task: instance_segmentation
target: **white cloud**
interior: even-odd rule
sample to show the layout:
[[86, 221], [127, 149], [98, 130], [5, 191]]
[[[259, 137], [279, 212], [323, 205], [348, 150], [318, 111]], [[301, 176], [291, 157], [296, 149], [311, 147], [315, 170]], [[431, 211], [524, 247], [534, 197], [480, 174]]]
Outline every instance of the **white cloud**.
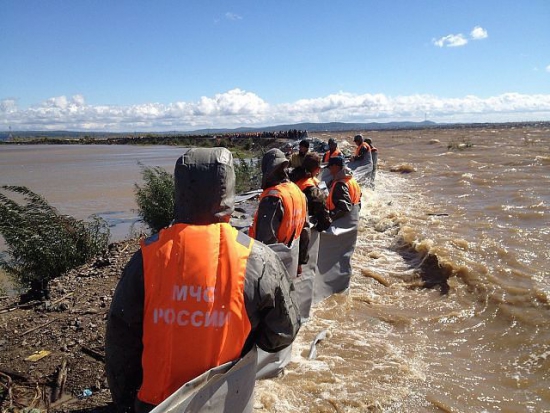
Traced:
[[470, 33], [471, 38], [475, 40], [477, 40], [484, 39], [488, 37], [488, 34], [486, 30], [479, 26], [475, 26]]
[[547, 66], [546, 66], [545, 70], [550, 73], [550, 65], [549, 65]]
[[243, 17], [235, 13], [231, 12], [227, 12], [225, 15], [226, 19], [231, 20], [241, 20], [242, 18]]
[[430, 95], [389, 96], [382, 94], [356, 94], [340, 92], [321, 97], [274, 105], [270, 104], [254, 93], [237, 89], [209, 97], [203, 96], [196, 102], [177, 102], [169, 104], [151, 103], [127, 106], [86, 105], [83, 95], [77, 95], [70, 98], [64, 96], [54, 97], [38, 105], [24, 109], [18, 107], [15, 99], [0, 100], [0, 130], [60, 130], [127, 131], [160, 131], [175, 130], [186, 131], [204, 128], [235, 128], [243, 126], [266, 126], [302, 122], [366, 122], [415, 121], [424, 120], [425, 114], [430, 113], [430, 120], [438, 122], [498, 122], [550, 120], [550, 95], [528, 95], [511, 93], [485, 98], [469, 95], [458, 98], [447, 98]]
[[468, 41], [463, 34], [452, 34], [445, 36], [438, 39], [432, 39], [435, 46], [442, 47], [458, 47], [466, 45]]

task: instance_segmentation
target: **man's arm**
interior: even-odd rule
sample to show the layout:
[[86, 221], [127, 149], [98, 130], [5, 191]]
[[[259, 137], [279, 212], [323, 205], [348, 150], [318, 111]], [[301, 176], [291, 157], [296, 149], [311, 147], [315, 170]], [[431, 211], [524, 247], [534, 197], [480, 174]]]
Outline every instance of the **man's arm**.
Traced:
[[336, 182], [335, 185], [332, 197], [332, 200], [336, 208], [330, 211], [330, 215], [333, 221], [343, 216], [351, 211], [353, 206], [347, 185], [342, 182]]
[[300, 317], [294, 287], [282, 262], [275, 252], [265, 245], [255, 242], [247, 263], [245, 283], [245, 300], [247, 312], [251, 323], [252, 329], [249, 342], [251, 341], [267, 352], [276, 352], [290, 345], [293, 341], [300, 328]]
[[258, 207], [255, 239], [267, 245], [278, 243], [277, 235], [283, 216], [283, 209], [281, 200], [278, 197], [268, 196], [263, 198]]
[[138, 391], [142, 383], [142, 370], [141, 357], [143, 350], [142, 342], [143, 328], [142, 324], [143, 320], [144, 290], [143, 261], [141, 250], [134, 254], [126, 266], [115, 291], [108, 315], [105, 346], [106, 360], [106, 373], [113, 400], [121, 411], [133, 411], [134, 402]]

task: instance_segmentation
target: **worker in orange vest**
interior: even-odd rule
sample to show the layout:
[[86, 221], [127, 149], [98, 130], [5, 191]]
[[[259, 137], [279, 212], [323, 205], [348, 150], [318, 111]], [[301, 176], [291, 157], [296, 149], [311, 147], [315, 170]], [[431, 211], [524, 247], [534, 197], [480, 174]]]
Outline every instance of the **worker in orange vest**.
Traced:
[[299, 188], [290, 180], [286, 171], [289, 162], [281, 150], [275, 148], [266, 152], [262, 159], [262, 192], [253, 223], [249, 231], [250, 236], [266, 244], [273, 244], [280, 243], [290, 247], [294, 241], [299, 242], [299, 254], [298, 265], [307, 263], [307, 250], [309, 238], [307, 205], [305, 197]]
[[333, 221], [337, 220], [350, 212], [355, 204], [360, 206], [361, 198], [361, 189], [357, 181], [353, 178], [352, 173], [344, 164], [344, 158], [340, 157], [335, 157], [329, 159], [328, 168], [332, 177], [331, 185], [329, 195], [327, 199], [327, 205], [331, 217]]
[[324, 192], [319, 187], [320, 182], [317, 177], [320, 172], [320, 160], [317, 154], [312, 152], [307, 154], [304, 159], [302, 167], [294, 169], [291, 178], [302, 191], [306, 197], [310, 222], [317, 231], [325, 231], [330, 225], [331, 221], [326, 204], [326, 197]]
[[[173, 411], [202, 411], [198, 405], [219, 411], [230, 405], [230, 411], [250, 411], [256, 371], [256, 345], [267, 352], [277, 352], [291, 345], [300, 327], [299, 312], [289, 276], [280, 258], [269, 248], [233, 228], [229, 223], [234, 207], [235, 177], [232, 154], [225, 148], [195, 148], [187, 151], [176, 163], [174, 175], [175, 183], [175, 223], [140, 243], [141, 247], [128, 263], [116, 288], [108, 316], [105, 347], [107, 376], [113, 399], [118, 408], [123, 411], [149, 412], [156, 405], [172, 402], [175, 397], [169, 397], [186, 383], [204, 380], [208, 384], [212, 377], [220, 378], [208, 399], [185, 401], [187, 408], [178, 407]], [[233, 363], [239, 364], [244, 360], [250, 360], [248, 380], [240, 379], [230, 385], [222, 386], [224, 378], [230, 381]]]
[[337, 148], [337, 143], [335, 139], [331, 137], [328, 141], [329, 150], [323, 155], [322, 163], [327, 163], [331, 157], [334, 157], [339, 156], [343, 157], [343, 155], [341, 151]]
[[373, 144], [371, 138], [366, 137], [368, 138], [365, 138], [365, 142], [370, 146], [371, 150], [371, 154], [373, 163], [373, 167], [371, 177], [371, 184], [373, 188], [374, 186], [374, 182], [376, 175], [377, 168], [378, 154], [378, 150]]

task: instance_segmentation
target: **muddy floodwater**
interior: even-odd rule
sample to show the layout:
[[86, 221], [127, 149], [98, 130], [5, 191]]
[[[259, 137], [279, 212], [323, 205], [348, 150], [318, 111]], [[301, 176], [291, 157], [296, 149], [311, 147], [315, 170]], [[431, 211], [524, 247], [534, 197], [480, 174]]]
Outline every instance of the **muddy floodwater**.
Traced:
[[[282, 377], [257, 382], [255, 412], [550, 412], [550, 129], [544, 125], [524, 127], [495, 127], [366, 132], [380, 152], [375, 191], [364, 187], [358, 244], [353, 258], [354, 274], [349, 294], [334, 295], [315, 308], [310, 319], [304, 324], [293, 347], [293, 358]], [[0, 146], [0, 184], [24, 185], [41, 194], [62, 212], [82, 219], [95, 212], [109, 221], [114, 240], [127, 237], [136, 218], [133, 185], [141, 180], [139, 162], [147, 166], [161, 166], [170, 171], [182, 149], [171, 147], [85, 146], [8, 146]], [[353, 133], [309, 135], [326, 140], [334, 136], [345, 150]], [[312, 340], [322, 331], [327, 334], [316, 346], [316, 358], [309, 358]]]

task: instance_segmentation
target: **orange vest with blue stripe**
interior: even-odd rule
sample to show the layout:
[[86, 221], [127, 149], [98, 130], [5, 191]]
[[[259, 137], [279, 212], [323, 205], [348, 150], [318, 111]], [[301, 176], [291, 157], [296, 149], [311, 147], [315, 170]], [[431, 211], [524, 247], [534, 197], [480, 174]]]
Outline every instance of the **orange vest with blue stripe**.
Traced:
[[[307, 204], [305, 196], [297, 185], [292, 182], [285, 182], [266, 189], [262, 193], [259, 199], [261, 203], [263, 198], [270, 196], [280, 198], [283, 208], [283, 216], [277, 234], [277, 238], [278, 242], [288, 245], [295, 239], [299, 238], [305, 223], [307, 211]], [[256, 212], [253, 224], [249, 231], [249, 235], [254, 238], [255, 237], [258, 218], [258, 212]]]
[[361, 200], [361, 189], [359, 185], [355, 179], [351, 176], [347, 176], [347, 177], [333, 181], [329, 195], [327, 199], [327, 208], [331, 211], [335, 209], [335, 205], [333, 201], [333, 194], [336, 182], [343, 182], [348, 188], [352, 204], [355, 205], [359, 204]]
[[137, 397], [142, 401], [156, 406], [185, 383], [212, 368], [239, 358], [251, 328], [244, 301], [244, 289], [246, 266], [253, 243], [252, 239], [225, 223], [205, 225], [190, 225], [181, 223], [162, 230], [157, 239], [150, 242], [143, 241], [141, 247], [143, 258], [144, 279], [143, 350], [142, 356], [143, 380]]

